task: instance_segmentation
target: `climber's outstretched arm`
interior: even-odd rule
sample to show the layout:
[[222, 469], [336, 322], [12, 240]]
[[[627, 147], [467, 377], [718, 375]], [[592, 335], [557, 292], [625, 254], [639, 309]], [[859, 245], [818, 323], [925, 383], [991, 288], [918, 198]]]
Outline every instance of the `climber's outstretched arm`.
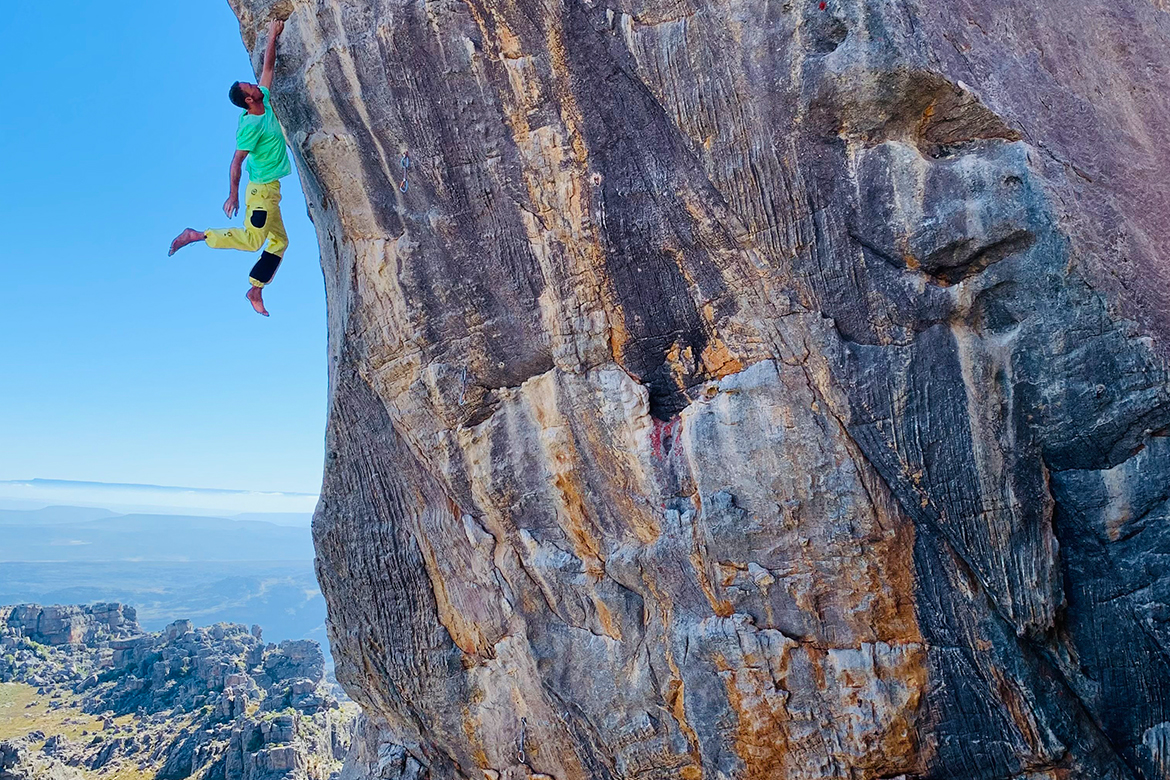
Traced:
[[264, 58], [263, 67], [259, 85], [267, 88], [271, 88], [274, 75], [277, 39], [284, 28], [284, 22], [280, 20], [273, 20], [269, 26], [269, 33], [267, 45]]
[[224, 213], [229, 218], [235, 217], [239, 207], [238, 194], [242, 165], [248, 151], [237, 149], [233, 156], [229, 172], [230, 189], [228, 197], [223, 206]]

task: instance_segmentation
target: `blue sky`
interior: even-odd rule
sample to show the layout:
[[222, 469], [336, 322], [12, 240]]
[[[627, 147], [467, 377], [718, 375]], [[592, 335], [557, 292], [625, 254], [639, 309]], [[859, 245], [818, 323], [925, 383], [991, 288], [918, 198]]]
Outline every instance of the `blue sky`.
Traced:
[[318, 247], [295, 173], [284, 180], [283, 216], [292, 241], [280, 273], [265, 295], [271, 318], [256, 316], [244, 299], [252, 255], [192, 245], [168, 259], [167, 244], [183, 227], [220, 227], [238, 110], [225, 97], [232, 80], [254, 78], [227, 2], [171, 3], [142, 0], [102, 3], [65, 0], [53, 3], [9, 2], [0, 16], [0, 93], [6, 97], [0, 116], [0, 435], [0, 480], [43, 478], [313, 493], [319, 490], [326, 406], [325, 313]]

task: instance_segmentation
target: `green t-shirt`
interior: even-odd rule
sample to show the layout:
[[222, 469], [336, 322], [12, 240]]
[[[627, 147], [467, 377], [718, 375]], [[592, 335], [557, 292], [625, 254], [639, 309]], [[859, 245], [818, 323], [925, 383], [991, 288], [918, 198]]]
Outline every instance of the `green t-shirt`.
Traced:
[[265, 111], [263, 115], [254, 115], [245, 111], [239, 119], [236, 144], [237, 149], [249, 152], [246, 161], [250, 181], [259, 184], [273, 182], [291, 173], [291, 164], [287, 153], [284, 135], [271, 106], [268, 88], [261, 86]]

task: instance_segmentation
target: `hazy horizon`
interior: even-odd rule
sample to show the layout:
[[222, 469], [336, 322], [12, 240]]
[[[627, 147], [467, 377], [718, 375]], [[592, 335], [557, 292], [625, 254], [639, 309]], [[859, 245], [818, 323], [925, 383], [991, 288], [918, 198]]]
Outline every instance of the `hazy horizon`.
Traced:
[[[34, 509], [0, 509], [0, 603], [80, 604], [115, 601], [135, 606], [147, 629], [155, 630], [178, 618], [189, 618], [202, 623], [225, 621], [261, 624], [273, 640], [311, 638], [325, 643], [325, 606], [316, 579], [309, 513], [122, 513], [104, 508], [55, 505]], [[115, 486], [124, 490], [128, 487], [165, 493], [164, 486]], [[193, 495], [237, 492], [170, 489]], [[112, 486], [99, 484], [88, 487], [99, 489]]]
[[34, 478], [0, 480], [0, 509], [34, 510], [54, 506], [95, 507], [122, 513], [189, 514], [220, 516], [264, 514], [284, 515], [313, 513], [318, 494], [278, 491], [256, 491], [216, 488]]

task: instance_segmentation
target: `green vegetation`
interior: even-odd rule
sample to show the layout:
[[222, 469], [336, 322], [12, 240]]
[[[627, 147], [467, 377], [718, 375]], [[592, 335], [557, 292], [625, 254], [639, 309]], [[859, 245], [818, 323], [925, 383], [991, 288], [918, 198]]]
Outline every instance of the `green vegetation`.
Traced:
[[[0, 683], [0, 740], [22, 737], [33, 731], [43, 732], [46, 737], [59, 734], [73, 741], [88, 741], [94, 738], [103, 739], [101, 719], [77, 709], [75, 698], [70, 695], [58, 700], [63, 704], [55, 709], [49, 707], [50, 698], [38, 695], [35, 687], [17, 683]], [[143, 771], [131, 764], [102, 775], [102, 780], [148, 780], [153, 777], [153, 770]], [[126, 725], [132, 722], [132, 717], [115, 718], [116, 725]], [[43, 743], [34, 743], [34, 748], [39, 748]]]
[[38, 696], [35, 687], [14, 683], [2, 683], [0, 687], [0, 740], [21, 737], [33, 731], [41, 731], [47, 735], [61, 734], [72, 740], [81, 740], [83, 731], [100, 731], [102, 727], [100, 720], [93, 716], [84, 713], [74, 707], [72, 698], [61, 699], [64, 705], [56, 709], [50, 709], [48, 697]]
[[140, 770], [135, 766], [125, 766], [110, 774], [103, 775], [103, 780], [153, 780], [156, 771], [152, 769], [144, 770]]

